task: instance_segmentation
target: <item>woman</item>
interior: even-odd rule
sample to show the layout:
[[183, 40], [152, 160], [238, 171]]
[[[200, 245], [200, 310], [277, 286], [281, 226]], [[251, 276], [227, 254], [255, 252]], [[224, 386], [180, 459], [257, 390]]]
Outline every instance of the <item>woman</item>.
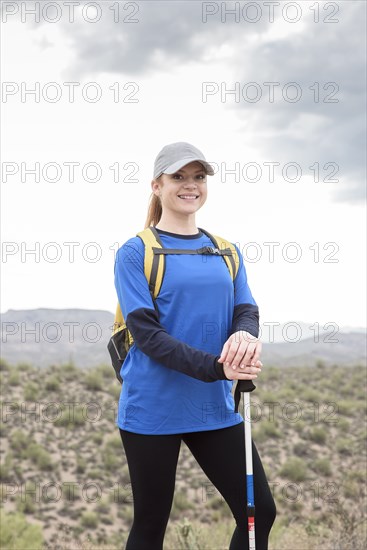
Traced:
[[[144, 273], [144, 245], [139, 237], [132, 237], [117, 251], [115, 267], [115, 284], [121, 309], [134, 342], [122, 367], [123, 384], [119, 402], [117, 421], [128, 463], [134, 502], [134, 519], [125, 550], [161, 550], [173, 500], [176, 469], [181, 442], [184, 441], [209, 479], [225, 499], [236, 521], [236, 526], [229, 546], [230, 550], [244, 550], [249, 547], [246, 512], [246, 468], [243, 418], [234, 409], [232, 390], [233, 380], [254, 380], [261, 371], [258, 309], [248, 285], [242, 257], [237, 247], [240, 267], [233, 282], [222, 257], [196, 254], [166, 255], [163, 284], [154, 305]], [[165, 248], [198, 249], [208, 244], [208, 237], [197, 228], [195, 215], [207, 200], [207, 175], [213, 175], [214, 171], [201, 152], [188, 142], [177, 142], [164, 147], [156, 157], [151, 185], [153, 193], [145, 227], [154, 225]], [[256, 550], [267, 550], [268, 536], [276, 515], [275, 505], [257, 450], [253, 444], [254, 491], [256, 511]]]

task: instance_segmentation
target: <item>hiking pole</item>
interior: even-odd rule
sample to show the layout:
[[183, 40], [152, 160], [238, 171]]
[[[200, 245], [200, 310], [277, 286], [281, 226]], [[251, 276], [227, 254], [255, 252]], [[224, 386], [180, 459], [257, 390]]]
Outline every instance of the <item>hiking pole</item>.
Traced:
[[254, 493], [253, 470], [252, 448], [251, 425], [250, 394], [256, 387], [251, 380], [239, 380], [236, 387], [237, 401], [241, 398], [239, 392], [243, 393], [243, 414], [245, 429], [245, 442], [246, 464], [246, 476], [247, 498], [248, 533], [249, 537], [249, 550], [255, 550], [255, 510]]

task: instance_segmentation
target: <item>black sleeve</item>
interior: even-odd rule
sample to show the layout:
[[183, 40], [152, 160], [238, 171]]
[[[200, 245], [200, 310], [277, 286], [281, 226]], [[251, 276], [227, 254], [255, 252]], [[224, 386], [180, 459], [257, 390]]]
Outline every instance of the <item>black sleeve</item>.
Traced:
[[234, 307], [232, 326], [230, 331], [230, 335], [237, 331], [243, 330], [248, 332], [254, 337], [258, 338], [259, 332], [259, 310], [257, 305], [246, 303], [242, 303], [244, 304], [239, 304]]
[[133, 337], [136, 345], [141, 351], [164, 366], [205, 382], [211, 382], [219, 380], [227, 380], [223, 370], [223, 364], [218, 362], [220, 355], [214, 355], [190, 346], [187, 344], [169, 335], [159, 321], [157, 313], [154, 309], [144, 308], [139, 308], [129, 313], [126, 319], [126, 325]]

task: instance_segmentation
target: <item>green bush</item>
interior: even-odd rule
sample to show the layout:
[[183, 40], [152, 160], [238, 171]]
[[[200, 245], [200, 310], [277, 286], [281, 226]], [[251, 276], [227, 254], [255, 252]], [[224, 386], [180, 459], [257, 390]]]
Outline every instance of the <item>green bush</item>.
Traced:
[[83, 527], [95, 529], [98, 525], [99, 520], [98, 516], [95, 512], [89, 511], [85, 511], [82, 513], [81, 520], [81, 524]]
[[330, 462], [327, 458], [320, 458], [315, 461], [312, 466], [315, 472], [325, 476], [330, 476], [332, 473]]
[[111, 507], [110, 503], [107, 498], [104, 498], [99, 501], [96, 507], [97, 512], [101, 514], [109, 514], [111, 511]]
[[11, 370], [10, 373], [8, 380], [9, 385], [12, 386], [16, 386], [20, 384], [20, 377], [19, 372], [15, 371], [16, 370]]
[[51, 459], [51, 456], [48, 451], [43, 448], [40, 444], [33, 442], [28, 446], [26, 454], [28, 458], [34, 462], [42, 471], [48, 470], [52, 470], [54, 466]]
[[112, 365], [104, 364], [98, 365], [100, 366], [95, 367], [94, 371], [102, 376], [102, 377], [110, 380], [115, 378], [115, 374]]
[[318, 391], [312, 388], [306, 388], [302, 393], [302, 399], [308, 402], [319, 403], [320, 403], [322, 397]]
[[86, 470], [87, 466], [87, 462], [85, 458], [83, 457], [77, 457], [76, 472], [79, 473], [84, 473]]
[[109, 386], [108, 391], [108, 393], [111, 395], [115, 402], [118, 401], [121, 393], [121, 385], [118, 381], [117, 379]]
[[343, 492], [345, 497], [354, 499], [358, 496], [359, 492], [359, 488], [360, 486], [354, 481], [349, 481], [344, 484], [343, 488]]
[[97, 391], [101, 391], [103, 390], [106, 383], [100, 373], [94, 372], [92, 371], [87, 374], [84, 379], [85, 385], [88, 390]]
[[176, 490], [174, 494], [173, 505], [173, 511], [174, 515], [177, 514], [179, 515], [182, 511], [193, 508], [193, 504], [189, 501], [186, 495], [183, 491], [184, 490]]
[[74, 407], [65, 407], [62, 411], [60, 416], [55, 420], [54, 425], [60, 427], [66, 427], [74, 429], [75, 428], [84, 425], [86, 421], [86, 415], [83, 409], [83, 405], [77, 405]]
[[352, 448], [352, 443], [350, 439], [344, 438], [338, 438], [335, 443], [335, 446], [338, 453], [342, 455], [352, 455], [353, 453], [351, 446]]
[[3, 483], [9, 483], [13, 480], [14, 472], [12, 463], [13, 461], [13, 455], [10, 451], [5, 457], [4, 463], [0, 464], [0, 481]]
[[355, 410], [355, 402], [352, 400], [344, 400], [346, 399], [338, 401], [337, 404], [337, 412], [342, 415], [348, 416], [353, 416], [353, 414]]
[[9, 442], [11, 448], [16, 452], [17, 456], [23, 458], [27, 456], [27, 449], [30, 442], [29, 435], [25, 432], [19, 429], [17, 429], [11, 434]]
[[59, 379], [55, 376], [50, 376], [52, 377], [47, 378], [45, 384], [45, 389], [48, 391], [58, 391], [60, 388], [60, 383]]
[[30, 524], [22, 513], [7, 513], [0, 507], [0, 523], [1, 527], [0, 534], [0, 547], [6, 550], [41, 549], [44, 543], [41, 526]]
[[30, 382], [25, 384], [23, 392], [24, 398], [26, 401], [35, 402], [38, 400], [39, 394], [39, 387], [35, 384], [32, 382]]
[[1, 358], [0, 359], [0, 371], [8, 371], [10, 368], [10, 366], [5, 359]]
[[93, 434], [92, 432], [91, 438], [92, 442], [96, 445], [101, 445], [101, 444], [103, 441], [103, 433], [99, 432], [94, 432]]
[[121, 467], [122, 463], [122, 457], [114, 451], [110, 449], [104, 449], [102, 452], [102, 459], [104, 466], [104, 467], [107, 471], [114, 472], [119, 468]]
[[339, 418], [338, 423], [337, 425], [339, 430], [344, 433], [348, 433], [350, 428], [350, 422], [345, 418]]
[[327, 431], [322, 427], [313, 427], [315, 428], [311, 429], [307, 435], [307, 438], [312, 441], [319, 444], [323, 444], [326, 442], [327, 436]]
[[291, 481], [298, 482], [306, 480], [306, 475], [307, 471], [306, 464], [303, 460], [297, 457], [295, 457], [287, 460], [281, 469], [279, 473], [281, 476], [290, 479]]
[[22, 489], [22, 494], [17, 497], [16, 502], [16, 507], [17, 511], [26, 514], [33, 514], [36, 510], [35, 496], [36, 490], [35, 483], [29, 482], [25, 482], [24, 493]]
[[255, 423], [255, 427], [253, 437], [255, 441], [261, 443], [273, 438], [278, 438], [282, 436], [277, 426], [277, 421], [263, 420], [257, 425]]
[[18, 371], [24, 372], [28, 372], [33, 370], [35, 368], [29, 363], [23, 362], [19, 362], [16, 367]]
[[310, 454], [309, 447], [309, 446], [306, 442], [302, 441], [301, 441], [294, 444], [293, 449], [294, 454], [298, 456], [298, 457], [307, 456]]

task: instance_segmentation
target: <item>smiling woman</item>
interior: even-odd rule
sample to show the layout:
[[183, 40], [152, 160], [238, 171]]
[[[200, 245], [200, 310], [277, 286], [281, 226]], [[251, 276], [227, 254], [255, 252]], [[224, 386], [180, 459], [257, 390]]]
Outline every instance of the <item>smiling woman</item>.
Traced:
[[[231, 550], [248, 550], [246, 466], [244, 422], [235, 405], [232, 392], [234, 381], [251, 381], [261, 373], [258, 308], [249, 288], [243, 259], [236, 245], [218, 237], [208, 246], [208, 238], [213, 236], [196, 225], [196, 213], [207, 200], [207, 175], [214, 175], [214, 171], [200, 150], [185, 141], [164, 146], [156, 158], [151, 186], [152, 195], [145, 227], [154, 234], [158, 246], [152, 248], [154, 259], [162, 255], [164, 264], [161, 286], [155, 298], [145, 273], [147, 250], [140, 234], [128, 240], [117, 252], [115, 266], [115, 284], [120, 306], [133, 342], [119, 372], [123, 380], [116, 422], [126, 454], [132, 486], [134, 505], [134, 519], [127, 543], [126, 550], [162, 550], [165, 532], [173, 500], [177, 462], [182, 440], [188, 446], [205, 473], [225, 499], [236, 521], [236, 526], [229, 546]], [[275, 518], [275, 504], [256, 448], [250, 438], [256, 508], [256, 545], [261, 550], [267, 550], [269, 533]]]

